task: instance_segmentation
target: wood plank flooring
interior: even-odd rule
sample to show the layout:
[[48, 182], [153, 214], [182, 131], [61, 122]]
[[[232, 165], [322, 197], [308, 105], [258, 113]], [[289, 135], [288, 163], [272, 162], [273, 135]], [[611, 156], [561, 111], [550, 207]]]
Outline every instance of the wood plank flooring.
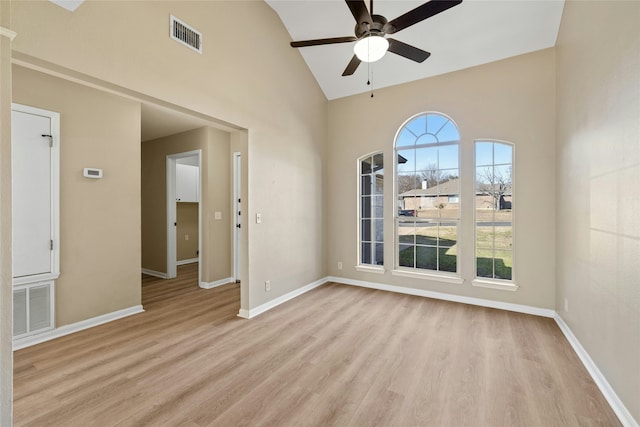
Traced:
[[15, 352], [14, 419], [15, 426], [481, 426], [618, 426], [619, 422], [553, 320], [520, 314], [336, 284], [324, 285], [251, 320], [238, 318], [239, 285], [231, 284], [208, 290], [198, 289], [196, 265], [180, 266], [178, 279], [169, 281], [147, 277], [143, 278], [143, 313]]

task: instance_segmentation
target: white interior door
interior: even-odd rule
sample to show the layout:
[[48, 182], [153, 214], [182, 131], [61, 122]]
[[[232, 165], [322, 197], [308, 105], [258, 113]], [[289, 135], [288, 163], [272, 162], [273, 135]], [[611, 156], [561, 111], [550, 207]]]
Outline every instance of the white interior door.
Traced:
[[13, 109], [12, 114], [12, 176], [13, 250], [13, 278], [53, 273], [52, 253], [53, 249], [52, 218], [52, 187], [51, 176], [53, 136], [51, 118]]

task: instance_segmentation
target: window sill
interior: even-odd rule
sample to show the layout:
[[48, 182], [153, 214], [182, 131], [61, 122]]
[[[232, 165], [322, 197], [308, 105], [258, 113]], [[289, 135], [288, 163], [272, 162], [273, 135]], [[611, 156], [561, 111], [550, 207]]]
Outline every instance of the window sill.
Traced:
[[494, 289], [510, 291], [516, 291], [520, 288], [515, 283], [493, 280], [474, 279], [472, 282], [472, 286], [479, 287]]
[[387, 271], [382, 267], [372, 266], [356, 265], [355, 268], [357, 271], [364, 272], [379, 274], [383, 274]]
[[397, 270], [392, 270], [392, 275], [399, 276], [423, 279], [454, 284], [460, 285], [464, 283], [464, 279], [458, 276], [441, 274], [431, 273], [427, 273], [404, 270]]

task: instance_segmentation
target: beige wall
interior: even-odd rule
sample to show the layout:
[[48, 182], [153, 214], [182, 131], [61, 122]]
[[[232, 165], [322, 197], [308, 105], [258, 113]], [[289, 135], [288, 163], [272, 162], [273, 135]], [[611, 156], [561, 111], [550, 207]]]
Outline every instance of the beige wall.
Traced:
[[[555, 164], [555, 51], [549, 49], [461, 71], [376, 91], [373, 99], [367, 93], [329, 102], [329, 133], [328, 182], [329, 252], [328, 268], [331, 275], [348, 278], [553, 309], [555, 305], [555, 232], [554, 203], [555, 173], [551, 165]], [[463, 286], [422, 279], [393, 276], [394, 250], [394, 202], [392, 185], [385, 186], [385, 275], [355, 271], [357, 261], [357, 158], [375, 151], [384, 151], [385, 173], [392, 174], [393, 142], [396, 132], [409, 117], [425, 111], [437, 111], [447, 114], [457, 123], [461, 136], [462, 170], [461, 183], [461, 208], [472, 214], [474, 205], [473, 144], [475, 139], [492, 138], [515, 143], [514, 185], [516, 193], [514, 207], [515, 236], [514, 275], [520, 290], [513, 292], [472, 287], [470, 282], [474, 277], [474, 231], [473, 216], [463, 214], [459, 234]], [[337, 270], [337, 261], [343, 261], [343, 270]]]
[[[12, 270], [11, 187], [11, 66], [10, 62], [11, 52], [11, 42], [9, 37], [0, 36], [0, 426], [11, 426], [13, 374], [12, 331]], [[9, 3], [0, 0], [0, 26], [7, 29], [11, 29], [11, 19]]]
[[[640, 1], [623, 2], [611, 1], [580, 2], [568, 1], [565, 6], [557, 48], [558, 76], [558, 97], [557, 168], [558, 180], [557, 203], [558, 232], [557, 309], [636, 420], [640, 422], [640, 113]], [[564, 299], [568, 301], [568, 312], [564, 308]]]
[[179, 202], [176, 207], [176, 223], [177, 221], [176, 231], [177, 239], [176, 244], [177, 248], [176, 253], [176, 257], [178, 261], [194, 259], [198, 257], [198, 203], [186, 202]]
[[[324, 199], [323, 170], [327, 129], [327, 111], [326, 100], [298, 51], [289, 46], [290, 38], [275, 12], [262, 1], [184, 1], [112, 2], [86, 1], [72, 14], [48, 2], [16, 1], [12, 3], [14, 28], [23, 35], [15, 43], [16, 53], [30, 56], [205, 114], [248, 129], [247, 158], [251, 159], [248, 166], [248, 218], [254, 218], [257, 211], [263, 214], [262, 225], [248, 220], [248, 273], [242, 286], [250, 286], [249, 298], [243, 299], [243, 309], [254, 307], [326, 276], [326, 232], [323, 211]], [[171, 13], [203, 32], [204, 53], [200, 55], [171, 40], [168, 35], [168, 22]], [[272, 291], [264, 292], [264, 282], [271, 279]], [[287, 204], [288, 199], [300, 201], [293, 208]], [[227, 35], [222, 43], [216, 43], [216, 36]]]
[[[58, 327], [140, 304], [140, 104], [20, 67], [13, 66], [13, 98], [14, 102], [59, 112], [61, 116], [60, 228], [61, 262], [61, 274], [56, 283], [56, 323]], [[83, 167], [96, 167], [104, 169], [104, 177], [98, 180], [83, 178]]]
[[[166, 209], [166, 156], [194, 150], [202, 150], [201, 169], [202, 193], [202, 281], [211, 282], [231, 277], [231, 223], [232, 217], [230, 171], [231, 162], [230, 143], [230, 133], [212, 128], [205, 127], [198, 129], [142, 143], [142, 267], [148, 269], [161, 272], [167, 272]], [[213, 214], [217, 211], [222, 213], [222, 220], [215, 220]], [[184, 240], [184, 236], [178, 236], [178, 240]]]

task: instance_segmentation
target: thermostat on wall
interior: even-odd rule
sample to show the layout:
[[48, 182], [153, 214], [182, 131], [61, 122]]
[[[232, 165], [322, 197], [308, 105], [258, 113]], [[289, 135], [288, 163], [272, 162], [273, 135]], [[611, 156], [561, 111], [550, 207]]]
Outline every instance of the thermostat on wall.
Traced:
[[84, 168], [84, 174], [83, 172], [84, 177], [97, 179], [103, 177], [103, 173], [102, 169], [92, 168]]

